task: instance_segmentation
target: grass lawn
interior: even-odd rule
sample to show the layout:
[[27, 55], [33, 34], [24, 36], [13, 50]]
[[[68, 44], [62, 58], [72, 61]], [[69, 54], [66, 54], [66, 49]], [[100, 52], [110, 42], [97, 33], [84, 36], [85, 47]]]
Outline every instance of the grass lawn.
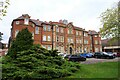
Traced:
[[120, 64], [120, 62], [109, 62], [105, 62], [103, 63], [89, 64], [81, 64], [81, 66], [80, 70], [73, 74], [73, 75], [66, 77], [69, 78], [118, 78], [118, 71], [119, 69], [120, 70], [119, 68], [118, 70], [118, 63]]

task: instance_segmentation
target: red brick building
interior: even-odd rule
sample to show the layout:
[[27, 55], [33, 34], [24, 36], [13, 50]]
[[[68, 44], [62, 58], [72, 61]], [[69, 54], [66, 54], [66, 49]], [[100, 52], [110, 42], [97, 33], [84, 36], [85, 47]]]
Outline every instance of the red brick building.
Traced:
[[36, 19], [31, 19], [29, 15], [27, 14], [25, 14], [13, 20], [11, 26], [12, 26], [11, 31], [11, 40], [15, 38], [18, 32], [24, 28], [26, 28], [26, 26], [31, 33], [32, 33], [34, 41], [34, 44], [41, 44], [41, 46], [49, 50], [52, 49], [57, 49], [61, 52], [63, 53], [65, 52], [71, 54], [77, 53], [90, 52], [95, 52], [102, 51], [101, 42], [101, 38], [99, 33], [95, 31], [86, 31], [86, 30], [79, 27], [74, 26], [72, 22], [68, 23], [68, 21], [66, 20], [61, 20], [58, 22], [51, 22], [53, 21], [48, 22], [44, 22], [39, 20], [40, 19], [34, 20]]

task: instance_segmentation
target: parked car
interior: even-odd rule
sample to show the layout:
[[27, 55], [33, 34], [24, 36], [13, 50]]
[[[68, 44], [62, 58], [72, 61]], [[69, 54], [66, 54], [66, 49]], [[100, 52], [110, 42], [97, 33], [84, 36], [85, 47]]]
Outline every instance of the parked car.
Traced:
[[120, 57], [120, 52], [118, 52], [116, 56], [119, 57]]
[[61, 56], [64, 60], [64, 57], [68, 54], [64, 53], [60, 53], [57, 55]]
[[112, 58], [112, 59], [116, 57], [113, 55], [114, 54], [103, 52], [95, 52], [94, 57], [97, 58]]
[[86, 58], [92, 58], [93, 57], [93, 53], [83, 53], [79, 55]]
[[69, 57], [69, 61], [86, 61], [86, 58], [78, 55], [70, 55]]
[[67, 56], [66, 54], [64, 58], [67, 59], [70, 57], [70, 54], [67, 54]]

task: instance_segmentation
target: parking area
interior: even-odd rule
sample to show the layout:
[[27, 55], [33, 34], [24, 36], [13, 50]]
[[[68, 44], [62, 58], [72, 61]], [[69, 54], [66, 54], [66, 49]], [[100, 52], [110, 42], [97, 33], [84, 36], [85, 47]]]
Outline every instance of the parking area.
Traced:
[[111, 62], [116, 61], [120, 61], [120, 57], [117, 57], [113, 59], [103, 59], [91, 58], [87, 58], [87, 60], [86, 61], [82, 61], [79, 63], [84, 64], [92, 64], [100, 62]]

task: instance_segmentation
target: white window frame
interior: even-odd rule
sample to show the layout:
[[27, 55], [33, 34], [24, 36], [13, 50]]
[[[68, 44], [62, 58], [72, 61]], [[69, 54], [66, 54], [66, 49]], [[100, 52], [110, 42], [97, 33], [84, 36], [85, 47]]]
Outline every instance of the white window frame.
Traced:
[[48, 31], [51, 31], [51, 26], [46, 27], [48, 28]]
[[51, 36], [46, 37], [48, 38], [47, 41], [51, 41]]
[[20, 25], [20, 21], [16, 21], [17, 26], [19, 23]]
[[39, 27], [36, 26], [35, 29], [35, 34], [39, 34]]
[[51, 50], [51, 45], [48, 45], [47, 48], [49, 50]]
[[29, 19], [27, 18], [24, 19], [24, 24], [28, 25], [29, 23]]
[[46, 25], [43, 26], [43, 31], [46, 31], [47, 29]]
[[43, 41], [46, 41], [46, 35], [43, 35]]

